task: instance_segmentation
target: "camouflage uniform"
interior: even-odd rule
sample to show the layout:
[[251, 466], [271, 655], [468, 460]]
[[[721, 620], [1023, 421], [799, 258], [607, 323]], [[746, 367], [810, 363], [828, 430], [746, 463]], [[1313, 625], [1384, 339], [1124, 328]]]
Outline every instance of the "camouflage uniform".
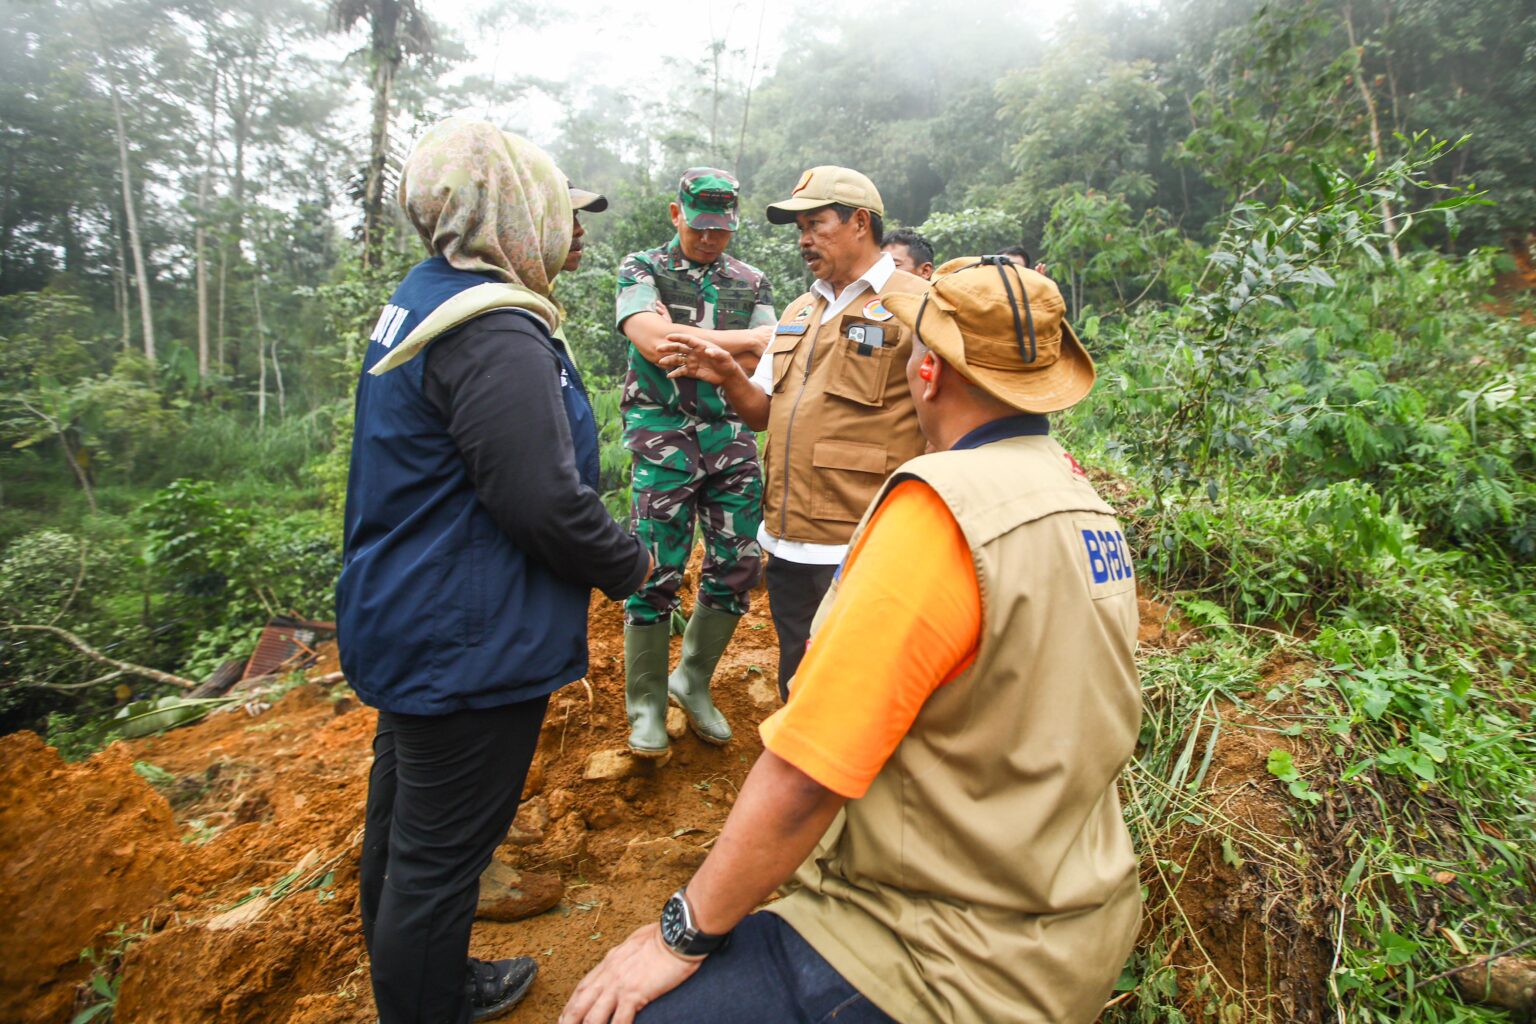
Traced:
[[[624, 443], [633, 454], [632, 511], [634, 530], [655, 557], [656, 569], [643, 588], [626, 601], [626, 622], [639, 626], [662, 621], [678, 606], [678, 591], [692, 546], [696, 518], [702, 521], [705, 551], [699, 599], [706, 605], [738, 617], [748, 609], [748, 594], [760, 574], [761, 552], [755, 536], [761, 519], [762, 482], [755, 438], [713, 385], [690, 379], [671, 380], [631, 344], [623, 399]], [[617, 275], [617, 323], [638, 312], [662, 311], [679, 325], [722, 330], [744, 329], [777, 323], [769, 281], [760, 271], [726, 254], [706, 266], [685, 259], [675, 236], [667, 245], [627, 256]]]

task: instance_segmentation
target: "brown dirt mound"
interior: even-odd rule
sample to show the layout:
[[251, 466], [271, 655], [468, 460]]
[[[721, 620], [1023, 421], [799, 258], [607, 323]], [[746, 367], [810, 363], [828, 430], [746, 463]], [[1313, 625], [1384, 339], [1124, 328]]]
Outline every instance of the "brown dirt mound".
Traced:
[[[357, 908], [357, 862], [375, 716], [341, 686], [306, 684], [268, 706], [263, 700], [159, 737], [115, 746], [83, 765], [67, 766], [30, 734], [0, 740], [5, 801], [0, 807], [0, 896], [24, 924], [0, 939], [1, 1020], [54, 1021], [66, 1015], [89, 968], [75, 957], [121, 923], [148, 932], [125, 955], [116, 1019], [121, 1024], [194, 1020], [358, 1024], [374, 1019]], [[776, 708], [776, 640], [760, 590], [716, 674], [715, 697], [735, 728], [734, 742], [720, 749], [683, 734], [667, 766], [620, 779], [588, 780], [585, 771], [593, 755], [625, 746], [620, 606], [596, 598], [591, 610], [591, 668], [588, 678], [554, 694], [514, 832], [496, 856], [514, 869], [560, 875], [565, 897], [548, 913], [512, 923], [477, 922], [471, 952], [486, 957], [533, 955], [543, 969], [528, 999], [510, 1020], [551, 1021], [578, 980], [617, 941], [654, 916], [662, 902], [703, 859], [761, 746], [754, 726]], [[1173, 856], [1188, 862], [1180, 898], [1220, 953], [1253, 939], [1245, 876], [1226, 872], [1219, 856], [1192, 839]], [[1214, 783], [1241, 789], [1263, 773], [1263, 754], [1226, 738], [1213, 770]], [[1142, 602], [1142, 643], [1175, 647], [1189, 636], [1164, 605]], [[152, 788], [131, 769], [139, 759], [174, 775], [174, 782]], [[1231, 983], [1266, 990], [1262, 971], [1232, 967]]]
[[106, 945], [108, 932], [119, 924], [134, 927], [163, 916], [165, 903], [187, 880], [187, 859], [179, 828], [166, 801], [132, 769], [133, 754], [118, 744], [83, 764], [67, 765], [32, 732], [0, 737], [0, 919], [0, 1021], [53, 1022], [68, 1018], [76, 984], [87, 979], [93, 967], [80, 959], [82, 949]]
[[1277, 748], [1289, 752], [1298, 766], [1314, 766], [1324, 755], [1316, 743], [1276, 732], [1275, 723], [1295, 710], [1257, 697], [1299, 673], [1305, 665], [1283, 657], [1273, 660], [1254, 683], [1254, 701], [1245, 710], [1228, 701], [1217, 702], [1196, 743], [1203, 752], [1213, 728], [1220, 729], [1200, 794], [1203, 804], [1199, 821], [1180, 822], [1161, 836], [1159, 849], [1143, 849], [1143, 879], [1149, 893], [1144, 941], [1165, 930], [1178, 936], [1166, 951], [1161, 965], [1173, 968], [1186, 1015], [1196, 1020], [1213, 999], [1242, 1021], [1311, 1024], [1330, 1019], [1327, 988], [1332, 946], [1328, 932], [1330, 896], [1318, 890], [1319, 871], [1297, 871], [1294, 854], [1298, 843], [1313, 851], [1317, 867], [1330, 866], [1339, 856], [1326, 841], [1301, 821], [1297, 803], [1268, 769], [1269, 754]]

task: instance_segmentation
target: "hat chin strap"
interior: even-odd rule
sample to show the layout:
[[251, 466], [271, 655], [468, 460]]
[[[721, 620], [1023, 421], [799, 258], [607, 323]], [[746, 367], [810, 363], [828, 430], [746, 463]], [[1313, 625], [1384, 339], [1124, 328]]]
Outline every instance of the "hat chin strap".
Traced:
[[[961, 269], [961, 271], [988, 265], [996, 267], [1002, 279], [1009, 303], [1014, 325], [1016, 341], [1023, 363], [1032, 364], [1037, 360], [1037, 342], [1032, 313], [1027, 291], [1016, 264], [1008, 256], [981, 256], [977, 262]], [[1019, 275], [1020, 290], [1023, 296], [1023, 316], [1021, 320], [1019, 309], [1020, 302], [1014, 291], [1005, 265], [1014, 268], [1014, 273]], [[929, 294], [925, 294], [913, 329], [921, 341], [920, 326], [923, 312], [927, 304]], [[1025, 344], [1026, 336], [1028, 340], [1027, 351]]]
[[[1033, 322], [1031, 305], [1028, 300], [1027, 290], [1020, 275], [1020, 287], [1024, 294], [1024, 323], [1021, 325], [1018, 304], [1007, 272], [999, 262], [996, 267], [1002, 278], [1008, 298], [1015, 328], [1016, 338], [1021, 357], [1026, 364], [1033, 364], [1037, 358], [1037, 344]], [[1024, 339], [1027, 326], [1029, 346], [1027, 355], [1025, 355]]]

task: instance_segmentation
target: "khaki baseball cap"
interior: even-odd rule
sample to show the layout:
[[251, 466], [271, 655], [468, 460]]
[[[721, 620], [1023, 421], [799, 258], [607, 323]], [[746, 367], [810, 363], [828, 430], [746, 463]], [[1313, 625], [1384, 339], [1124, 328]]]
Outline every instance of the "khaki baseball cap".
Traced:
[[600, 213], [608, 208], [608, 200], [604, 195], [575, 187], [568, 182], [568, 189], [573, 210], [579, 212]]
[[883, 217], [884, 213], [881, 196], [871, 180], [860, 172], [848, 168], [824, 164], [804, 172], [789, 199], [767, 206], [767, 219], [774, 224], [794, 223], [797, 213], [834, 204], [866, 209]]
[[1066, 409], [1087, 396], [1097, 378], [1093, 361], [1065, 319], [1065, 305], [1057, 285], [1045, 276], [1020, 266], [1005, 256], [961, 257], [947, 262], [935, 272], [927, 293], [885, 295], [881, 301], [900, 321], [912, 328], [919, 339], [968, 380], [1000, 400], [1024, 412], [1045, 414]]

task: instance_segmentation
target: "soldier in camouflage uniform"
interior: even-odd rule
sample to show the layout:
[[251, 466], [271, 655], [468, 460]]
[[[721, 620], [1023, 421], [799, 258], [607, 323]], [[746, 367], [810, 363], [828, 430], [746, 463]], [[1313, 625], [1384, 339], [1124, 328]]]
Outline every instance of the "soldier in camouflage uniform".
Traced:
[[[627, 256], [618, 271], [616, 324], [629, 341], [628, 370], [622, 402], [625, 446], [633, 453], [632, 510], [635, 531], [655, 558], [655, 572], [625, 606], [626, 701], [631, 729], [629, 748], [641, 756], [661, 757], [668, 751], [665, 717], [668, 695], [682, 707], [695, 733], [708, 742], [721, 745], [731, 739], [731, 728], [710, 698], [710, 680], [760, 574], [761, 553], [756, 537], [761, 515], [762, 483], [755, 438], [712, 385], [688, 378], [673, 380], [656, 363], [656, 345], [678, 330], [710, 340], [734, 354], [749, 373], [770, 341], [777, 320], [769, 282], [762, 272], [724, 253], [737, 224], [738, 182], [720, 169], [696, 168], [685, 172], [669, 212], [677, 233], [666, 245]], [[667, 674], [670, 623], [698, 522], [702, 525], [705, 553], [697, 605], [685, 632], [678, 669]]]

